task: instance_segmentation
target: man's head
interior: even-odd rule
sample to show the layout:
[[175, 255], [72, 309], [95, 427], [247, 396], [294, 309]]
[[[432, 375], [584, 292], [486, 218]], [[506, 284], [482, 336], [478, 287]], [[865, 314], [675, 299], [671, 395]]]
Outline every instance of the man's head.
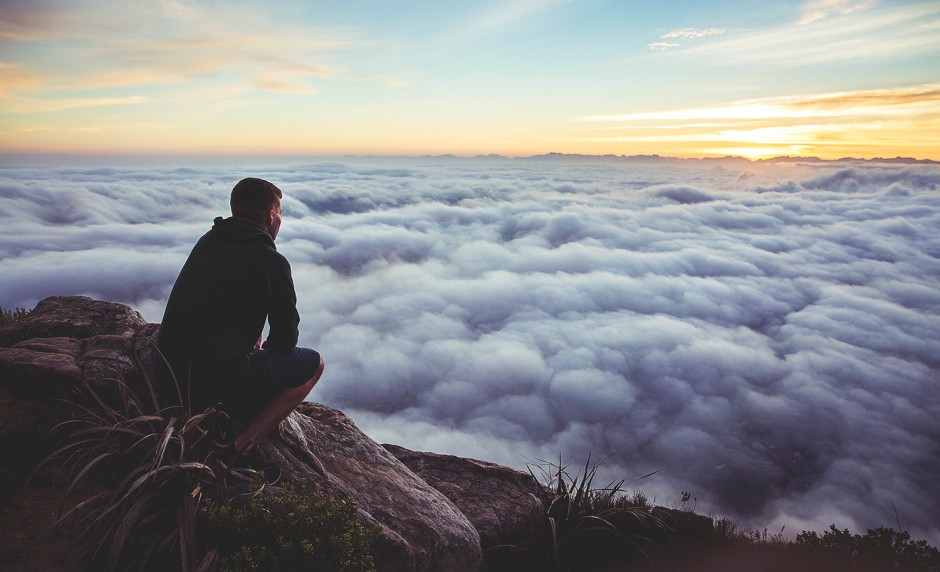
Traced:
[[233, 216], [250, 219], [261, 225], [272, 237], [276, 238], [281, 222], [282, 209], [281, 204], [282, 192], [273, 184], [265, 180], [257, 178], [245, 178], [238, 182], [233, 189], [231, 194], [230, 203]]

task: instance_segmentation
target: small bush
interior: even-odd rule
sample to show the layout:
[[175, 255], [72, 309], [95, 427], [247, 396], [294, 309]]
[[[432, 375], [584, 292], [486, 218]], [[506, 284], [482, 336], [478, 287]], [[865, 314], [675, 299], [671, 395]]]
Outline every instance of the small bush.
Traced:
[[16, 308], [13, 310], [7, 310], [0, 306], [0, 325], [10, 324], [24, 318], [29, 314], [29, 310], [22, 308]]
[[689, 562], [696, 561], [701, 566], [686, 565], [685, 570], [711, 570], [714, 562], [733, 563], [730, 569], [742, 568], [746, 564], [750, 570], [799, 570], [809, 572], [827, 572], [835, 570], [850, 570], [854, 572], [882, 572], [890, 570], [909, 572], [940, 572], [940, 552], [923, 540], [913, 542], [907, 532], [885, 528], [869, 530], [866, 535], [853, 535], [846, 529], [839, 529], [834, 525], [821, 535], [812, 531], [803, 531], [791, 543], [783, 538], [783, 530], [772, 535], [765, 530], [739, 530], [733, 522], [725, 518], [715, 520], [714, 536], [699, 555], [690, 554]]
[[370, 548], [375, 533], [367, 530], [356, 517], [357, 507], [352, 500], [341, 501], [310, 493], [302, 485], [281, 495], [257, 496], [244, 502], [218, 503], [209, 501], [207, 513], [210, 530], [210, 543], [220, 550], [222, 572], [273, 572], [282, 571], [365, 572], [375, 570]]
[[867, 531], [865, 535], [853, 535], [846, 529], [839, 530], [835, 525], [831, 525], [829, 530], [820, 535], [815, 532], [804, 532], [797, 536], [795, 542], [790, 545], [791, 549], [800, 556], [828, 562], [834, 565], [847, 566], [857, 570], [903, 570], [907, 572], [933, 572], [940, 571], [940, 552], [924, 540], [912, 541], [909, 532], [885, 528], [879, 528]]

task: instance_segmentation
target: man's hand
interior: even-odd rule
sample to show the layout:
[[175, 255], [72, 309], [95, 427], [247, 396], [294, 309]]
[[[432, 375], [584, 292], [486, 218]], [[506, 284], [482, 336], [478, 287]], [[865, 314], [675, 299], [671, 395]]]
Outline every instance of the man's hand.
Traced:
[[264, 334], [259, 334], [258, 340], [257, 341], [254, 347], [255, 351], [262, 348], [262, 335]]

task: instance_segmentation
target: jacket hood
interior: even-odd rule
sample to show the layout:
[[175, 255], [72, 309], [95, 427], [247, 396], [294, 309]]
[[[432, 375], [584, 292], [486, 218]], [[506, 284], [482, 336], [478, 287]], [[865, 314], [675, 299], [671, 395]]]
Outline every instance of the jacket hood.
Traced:
[[275, 246], [274, 240], [262, 226], [249, 219], [237, 217], [221, 218], [223, 217], [215, 217], [212, 229], [212, 233], [221, 240], [228, 242], [262, 242]]

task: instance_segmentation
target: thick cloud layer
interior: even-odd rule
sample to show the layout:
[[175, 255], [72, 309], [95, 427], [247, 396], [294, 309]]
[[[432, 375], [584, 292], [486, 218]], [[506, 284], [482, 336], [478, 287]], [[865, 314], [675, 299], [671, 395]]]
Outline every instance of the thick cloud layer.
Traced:
[[84, 294], [130, 303], [157, 322], [174, 279], [192, 244], [227, 207], [228, 190], [243, 175], [268, 177], [285, 191], [285, 220], [278, 247], [292, 261], [302, 317], [302, 343], [322, 350], [328, 371], [310, 398], [344, 409], [374, 439], [420, 449], [479, 457], [519, 467], [539, 459], [583, 463], [588, 453], [603, 458], [602, 479], [634, 478], [658, 470], [657, 475], [634, 484], [669, 505], [686, 489], [698, 498], [698, 509], [728, 515], [753, 526], [824, 529], [830, 522], [857, 530], [900, 523], [919, 536], [940, 543], [940, 275], [940, 167], [864, 163], [759, 165], [736, 162], [645, 162], [426, 158], [319, 161], [255, 168], [0, 168], [0, 305], [28, 307], [49, 294]]

